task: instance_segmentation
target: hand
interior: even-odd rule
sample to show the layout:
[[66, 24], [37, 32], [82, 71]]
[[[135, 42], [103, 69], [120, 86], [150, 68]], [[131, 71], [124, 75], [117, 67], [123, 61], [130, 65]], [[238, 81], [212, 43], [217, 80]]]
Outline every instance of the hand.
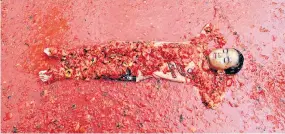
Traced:
[[222, 101], [224, 97], [224, 92], [219, 91], [217, 88], [216, 90], [215, 90], [210, 93], [208, 93], [200, 91], [200, 96], [201, 94], [202, 101], [206, 106], [207, 107], [212, 109], [216, 109], [217, 107]]
[[[186, 82], [186, 78], [179, 73], [179, 71], [178, 71], [176, 66], [175, 63], [165, 63], [164, 66], [163, 65], [161, 71], [157, 71], [153, 73], [154, 77], [161, 78], [173, 81], [180, 82]], [[166, 69], [167, 70], [166, 72], [162, 71]]]

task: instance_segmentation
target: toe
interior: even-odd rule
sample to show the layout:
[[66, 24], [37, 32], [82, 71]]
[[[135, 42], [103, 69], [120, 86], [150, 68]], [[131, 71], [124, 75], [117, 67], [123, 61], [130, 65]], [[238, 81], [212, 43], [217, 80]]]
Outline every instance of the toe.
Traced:
[[44, 52], [47, 56], [51, 56], [51, 53], [50, 48], [46, 48], [45, 47]]
[[51, 76], [46, 75], [42, 75], [41, 74], [40, 79], [44, 82], [48, 81], [51, 77]]
[[40, 71], [39, 74], [39, 75], [44, 74], [48, 71], [46, 70], [42, 70], [44, 71]]
[[47, 71], [48, 70], [44, 70], [39, 72], [39, 77], [41, 80], [41, 81], [45, 82], [49, 80], [49, 79], [52, 77], [45, 74]]

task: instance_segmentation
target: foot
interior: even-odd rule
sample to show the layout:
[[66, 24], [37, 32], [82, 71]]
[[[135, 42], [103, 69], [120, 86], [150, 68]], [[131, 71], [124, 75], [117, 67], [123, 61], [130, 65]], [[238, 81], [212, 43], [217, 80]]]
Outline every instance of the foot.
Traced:
[[51, 78], [51, 76], [46, 74], [47, 72], [47, 70], [44, 70], [39, 72], [39, 76], [41, 80], [41, 81], [46, 82]]
[[51, 50], [50, 48], [46, 48], [45, 47], [44, 52], [47, 56], [51, 56], [52, 55]]

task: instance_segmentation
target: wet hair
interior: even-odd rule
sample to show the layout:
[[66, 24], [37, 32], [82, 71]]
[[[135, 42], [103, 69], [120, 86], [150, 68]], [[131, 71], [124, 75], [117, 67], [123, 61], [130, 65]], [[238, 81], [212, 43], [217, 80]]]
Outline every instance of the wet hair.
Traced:
[[238, 73], [241, 69], [243, 65], [244, 59], [243, 55], [242, 54], [239, 50], [235, 49], [238, 53], [239, 55], [239, 60], [237, 65], [224, 70], [226, 74], [234, 74]]

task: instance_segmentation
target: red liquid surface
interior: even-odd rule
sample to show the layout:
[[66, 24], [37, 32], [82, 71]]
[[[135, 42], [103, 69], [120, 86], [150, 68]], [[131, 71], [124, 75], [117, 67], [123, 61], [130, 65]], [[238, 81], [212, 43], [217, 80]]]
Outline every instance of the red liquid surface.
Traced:
[[[11, 0], [2, 2], [1, 45], [1, 132], [284, 132], [285, 91], [285, 51], [285, 15], [284, 11], [285, 3], [280, 0], [270, 1], [251, 0], [227, 1], [220, 0], [206, 1], [142, 1], [129, 1], [125, 0], [119, 1], [54, 1], [50, 0], [24, 1]], [[139, 40], [148, 41], [166, 41], [173, 42], [186, 41], [198, 34], [205, 24], [210, 22], [220, 29], [227, 41], [226, 47], [233, 47], [238, 49], [244, 54], [245, 60], [243, 69], [229, 83], [233, 85], [226, 90], [226, 95], [221, 105], [215, 110], [207, 109], [201, 102], [197, 88], [189, 85], [161, 80], [152, 79], [136, 83], [98, 80], [88, 81], [65, 80], [46, 85], [38, 80], [38, 71], [51, 66], [55, 61], [43, 55], [43, 48], [53, 46], [70, 49], [85, 45], [92, 45], [110, 40], [133, 41]]]

